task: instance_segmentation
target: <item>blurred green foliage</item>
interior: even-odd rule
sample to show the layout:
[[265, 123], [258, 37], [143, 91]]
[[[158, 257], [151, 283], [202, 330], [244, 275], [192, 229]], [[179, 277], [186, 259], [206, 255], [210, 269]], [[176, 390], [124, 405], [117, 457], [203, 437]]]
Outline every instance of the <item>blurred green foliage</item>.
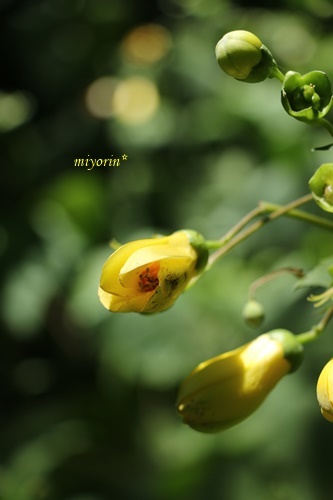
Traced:
[[[314, 500], [326, 497], [331, 488], [330, 455], [332, 430], [321, 417], [315, 397], [316, 378], [332, 353], [328, 331], [319, 342], [306, 348], [306, 359], [299, 372], [283, 380], [257, 413], [234, 429], [215, 436], [201, 435], [182, 425], [174, 406], [178, 383], [199, 362], [250, 340], [255, 334], [242, 322], [241, 313], [251, 281], [274, 268], [293, 265], [308, 270], [332, 252], [332, 235], [293, 220], [279, 220], [266, 227], [226, 257], [167, 312], [152, 317], [109, 314], [98, 301], [97, 290], [101, 268], [110, 251], [109, 242], [113, 237], [122, 242], [188, 227], [198, 230], [209, 239], [218, 238], [262, 199], [281, 204], [308, 192], [307, 181], [321, 162], [329, 161], [329, 152], [311, 153], [311, 148], [329, 142], [325, 132], [294, 121], [281, 109], [279, 84], [273, 80], [250, 86], [226, 77], [215, 62], [214, 47], [225, 32], [242, 28], [256, 33], [282, 67], [304, 73], [318, 68], [333, 76], [332, 35], [333, 6], [329, 0], [287, 0], [276, 2], [229, 0], [164, 0], [144, 2], [113, 0], [10, 0], [1, 2], [0, 12], [5, 20], [1, 34], [3, 48], [0, 95], [1, 222], [0, 229], [0, 252], [2, 260], [1, 323], [0, 499], [5, 500], [76, 500], [143, 499]], [[300, 333], [318, 320], [303, 290], [293, 291], [294, 279], [286, 276], [269, 285], [257, 295], [267, 311], [261, 332], [280, 326]], [[76, 158], [121, 158], [124, 153], [129, 157], [117, 167], [96, 167], [91, 170], [73, 165]]]

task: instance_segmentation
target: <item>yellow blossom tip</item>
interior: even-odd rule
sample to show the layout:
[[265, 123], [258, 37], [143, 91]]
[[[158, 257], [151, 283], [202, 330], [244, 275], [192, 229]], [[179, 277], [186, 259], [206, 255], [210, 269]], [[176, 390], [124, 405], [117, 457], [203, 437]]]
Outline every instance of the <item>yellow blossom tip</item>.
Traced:
[[322, 414], [324, 418], [330, 422], [333, 422], [333, 358], [328, 361], [328, 362], [324, 367], [319, 376], [316, 390], [317, 394], [317, 398], [320, 408]]

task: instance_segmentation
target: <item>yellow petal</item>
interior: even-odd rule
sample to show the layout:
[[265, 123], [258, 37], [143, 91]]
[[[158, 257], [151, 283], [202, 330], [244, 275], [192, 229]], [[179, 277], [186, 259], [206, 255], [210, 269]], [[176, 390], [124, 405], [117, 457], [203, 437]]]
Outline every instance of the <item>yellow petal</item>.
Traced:
[[321, 412], [325, 419], [329, 421], [329, 422], [333, 422], [333, 413], [327, 411], [322, 408], [321, 407]]
[[285, 359], [283, 349], [281, 344], [271, 339], [268, 335], [264, 334], [256, 338], [253, 342], [249, 343], [247, 347], [240, 356], [244, 364], [245, 374], [243, 388], [244, 392], [256, 391], [259, 384], [260, 390], [269, 391], [276, 383], [283, 376], [289, 372], [290, 368], [290, 363]]
[[118, 249], [108, 258], [103, 267], [100, 280], [100, 286], [106, 291], [122, 294], [123, 292], [121, 284], [119, 282], [119, 274], [121, 269], [132, 254], [136, 252], [137, 250], [147, 246], [158, 245], [165, 242], [168, 238], [157, 238], [137, 240], [126, 244], [122, 246]]
[[196, 257], [196, 253], [193, 248], [189, 245], [186, 247], [180, 247], [167, 244], [161, 244], [159, 245], [142, 247], [130, 255], [120, 270], [120, 274], [125, 274], [139, 267], [147, 265], [153, 262], [157, 262], [163, 259], [167, 259], [171, 257], [176, 258], [189, 258], [195, 261]]
[[149, 313], [160, 312], [165, 310], [170, 307], [173, 303], [176, 297], [174, 298], [165, 295], [159, 286], [152, 294], [149, 298], [144, 307], [142, 312]]
[[188, 376], [183, 382], [180, 387], [178, 397], [177, 406], [186, 398], [191, 398], [193, 394], [197, 394], [202, 390], [204, 390], [212, 384], [214, 385], [219, 382], [229, 378], [238, 373], [243, 367], [238, 355], [246, 346], [242, 346], [232, 351], [217, 356], [199, 364]]
[[112, 312], [143, 312], [144, 309], [151, 296], [154, 292], [143, 294], [137, 294], [133, 296], [120, 296], [116, 295], [106, 292], [99, 286], [98, 294], [102, 305]]
[[333, 358], [325, 365], [319, 377], [317, 385], [317, 397], [323, 416], [328, 420], [333, 422]]

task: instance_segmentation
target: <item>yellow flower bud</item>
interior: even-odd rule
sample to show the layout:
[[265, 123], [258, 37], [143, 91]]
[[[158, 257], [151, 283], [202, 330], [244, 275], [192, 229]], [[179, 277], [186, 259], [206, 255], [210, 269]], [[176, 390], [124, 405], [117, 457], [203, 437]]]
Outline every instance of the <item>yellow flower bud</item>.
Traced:
[[220, 355], [202, 363], [185, 379], [180, 388], [177, 403], [178, 411], [186, 424], [198, 431], [209, 433], [219, 432], [237, 424], [249, 416], [257, 409], [277, 383], [283, 376], [292, 371], [300, 364], [303, 348], [298, 342], [293, 334], [285, 330], [275, 330], [258, 337], [253, 341], [235, 350]]
[[322, 414], [327, 421], [333, 422], [333, 357], [325, 366], [322, 371], [319, 377], [317, 385], [317, 397]]
[[112, 312], [132, 312], [149, 313], [162, 311], [170, 307], [193, 277], [206, 266], [208, 255], [208, 251], [202, 236], [194, 231], [182, 230], [165, 237], [139, 240], [128, 243], [117, 249], [108, 259], [103, 267], [100, 280], [99, 297], [103, 305]]
[[218, 63], [223, 71], [236, 79], [249, 83], [256, 83], [262, 81], [271, 76], [272, 68], [276, 67], [276, 63], [273, 58], [271, 53], [262, 43], [258, 37], [247, 31], [241, 30], [237, 30], [228, 33], [217, 43], [215, 51]]

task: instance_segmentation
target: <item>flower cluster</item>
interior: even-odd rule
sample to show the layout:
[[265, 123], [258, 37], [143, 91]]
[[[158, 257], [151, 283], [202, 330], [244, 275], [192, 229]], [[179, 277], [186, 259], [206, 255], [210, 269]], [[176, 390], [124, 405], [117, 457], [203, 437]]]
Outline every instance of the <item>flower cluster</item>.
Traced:
[[281, 97], [282, 105], [289, 115], [299, 120], [309, 123], [317, 122], [326, 116], [333, 104], [333, 100], [331, 84], [326, 74], [321, 71], [313, 71], [303, 75], [294, 71], [289, 71], [284, 75], [280, 70], [271, 53], [256, 35], [247, 31], [238, 30], [226, 33], [217, 44], [215, 50], [218, 63], [224, 72], [238, 80], [249, 83], [258, 83], [270, 78], [277, 78], [282, 82]]
[[[333, 223], [294, 209], [313, 198], [324, 211], [333, 213], [333, 163], [322, 164], [308, 182], [311, 193], [283, 207], [266, 204], [266, 218], [243, 229], [254, 217], [265, 214], [264, 209], [253, 210], [221, 239], [213, 242], [205, 240], [202, 235], [192, 230], [179, 230], [168, 236], [150, 238], [133, 241], [121, 246], [107, 259], [102, 270], [98, 292], [101, 303], [111, 312], [159, 313], [171, 307], [181, 294], [205, 272], [228, 250], [253, 233], [264, 224], [282, 215], [291, 215], [326, 228], [333, 229]], [[312, 341], [319, 335], [333, 315], [332, 305], [320, 323], [307, 332], [297, 335], [283, 329], [277, 329], [261, 335], [250, 342], [232, 351], [221, 354], [199, 364], [180, 385], [177, 401], [177, 409], [184, 422], [197, 431], [208, 433], [218, 432], [234, 426], [249, 416], [258, 408], [281, 379], [298, 368], [303, 359], [303, 343]], [[216, 55], [219, 65], [225, 73], [242, 82], [257, 83], [275, 77], [282, 83], [281, 94], [282, 105], [289, 115], [305, 123], [322, 125], [333, 134], [333, 127], [325, 118], [333, 104], [331, 83], [323, 71], [312, 71], [304, 75], [290, 70], [284, 75], [278, 67], [271, 53], [256, 35], [244, 30], [238, 30], [225, 34], [216, 46]], [[323, 416], [333, 423], [333, 358], [324, 368], [318, 380], [317, 397]], [[263, 322], [265, 314], [262, 304], [255, 299], [252, 292], [242, 312], [245, 322], [256, 329]], [[319, 306], [333, 299], [333, 265], [329, 269], [331, 280], [325, 293], [308, 298]], [[269, 274], [255, 282], [256, 287], [284, 271], [291, 272], [299, 278], [303, 278], [303, 271], [295, 268], [285, 268]], [[213, 255], [209, 255], [209, 250], [217, 250]]]
[[[294, 118], [305, 123], [323, 125], [333, 137], [333, 126], [326, 118], [333, 105], [332, 85], [326, 73], [316, 70], [303, 75], [294, 71], [281, 72], [269, 51], [255, 35], [246, 31], [233, 31], [223, 36], [216, 46], [216, 56], [219, 64], [224, 72], [238, 80], [250, 83], [260, 82], [268, 78], [276, 78], [282, 83], [281, 94], [281, 102], [286, 112]], [[199, 415], [210, 415], [208, 429], [215, 425], [228, 426], [238, 419], [243, 417], [259, 402], [261, 397], [249, 399], [253, 405], [249, 404], [244, 412], [227, 413], [228, 404], [219, 413], [209, 399], [201, 396], [202, 390], [197, 391], [180, 405], [179, 410], [190, 425], [197, 427], [202, 425]], [[228, 383], [235, 384], [230, 394], [225, 386], [220, 392], [221, 401], [227, 402], [231, 394], [246, 394], [248, 371], [243, 367], [247, 365], [242, 361], [236, 364], [247, 352], [247, 348], [243, 348], [199, 366], [191, 376], [199, 381], [204, 380], [212, 365], [225, 367], [230, 365], [230, 360], [234, 360], [231, 378], [227, 375]], [[329, 213], [333, 213], [333, 163], [325, 163], [320, 166], [309, 181], [309, 187], [313, 198], [320, 208]], [[324, 368], [318, 380], [317, 393], [318, 401], [325, 418], [333, 423], [333, 359]], [[254, 300], [250, 300], [243, 309], [243, 317], [248, 324], [255, 327], [262, 322], [264, 312], [261, 304]], [[332, 299], [333, 282], [325, 292], [316, 297], [310, 296], [309, 300], [316, 302], [317, 307]], [[303, 336], [304, 340], [316, 338], [333, 313], [332, 307], [324, 322]], [[216, 392], [221, 383], [217, 382], [211, 386], [210, 393]], [[331, 144], [316, 149], [326, 150], [332, 148]], [[261, 386], [266, 387], [266, 377]], [[244, 376], [239, 375], [245, 370]]]

